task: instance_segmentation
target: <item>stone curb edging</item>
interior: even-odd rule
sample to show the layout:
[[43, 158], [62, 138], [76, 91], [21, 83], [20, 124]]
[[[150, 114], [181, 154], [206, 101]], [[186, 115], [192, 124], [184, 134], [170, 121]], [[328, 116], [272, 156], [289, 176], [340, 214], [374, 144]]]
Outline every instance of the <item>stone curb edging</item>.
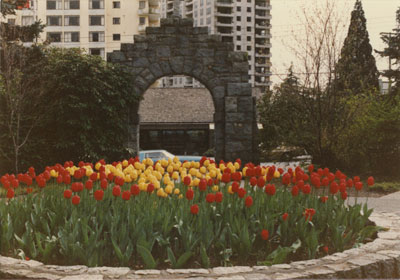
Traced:
[[392, 213], [372, 213], [370, 218], [375, 224], [389, 229], [390, 230], [378, 233], [378, 238], [371, 242], [363, 245], [359, 248], [352, 249], [317, 259], [270, 266], [255, 266], [217, 267], [209, 269], [178, 269], [156, 270], [131, 270], [126, 267], [97, 267], [91, 268], [84, 266], [65, 266], [45, 265], [40, 262], [32, 260], [28, 261], [0, 256], [0, 280], [4, 277], [36, 279], [61, 280], [72, 280], [85, 279], [92, 280], [115, 279], [161, 279], [236, 280], [271, 279], [290, 279], [343, 278], [400, 278], [400, 217]]

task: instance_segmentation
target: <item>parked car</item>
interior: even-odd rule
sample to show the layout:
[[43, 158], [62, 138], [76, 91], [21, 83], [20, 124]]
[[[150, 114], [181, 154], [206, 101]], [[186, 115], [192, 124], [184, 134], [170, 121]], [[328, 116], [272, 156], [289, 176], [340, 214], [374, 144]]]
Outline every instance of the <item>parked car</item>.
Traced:
[[[139, 152], [139, 160], [141, 161], [146, 158], [151, 158], [154, 162], [160, 160], [164, 159], [169, 160], [167, 159], [172, 159], [176, 156], [172, 154], [165, 150], [144, 150]], [[191, 161], [198, 162], [200, 161], [202, 157], [198, 156], [186, 156], [188, 155], [182, 156], [178, 155], [177, 157], [183, 162], [184, 161]]]

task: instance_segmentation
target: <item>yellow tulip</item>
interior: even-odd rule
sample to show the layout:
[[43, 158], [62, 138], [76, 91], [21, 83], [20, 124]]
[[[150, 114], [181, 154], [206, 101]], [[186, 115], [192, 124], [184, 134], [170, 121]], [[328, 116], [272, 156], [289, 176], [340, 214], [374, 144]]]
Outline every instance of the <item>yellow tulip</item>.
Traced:
[[243, 176], [248, 176], [246, 174], [248, 167], [244, 167], [242, 170], [243, 174]]
[[170, 164], [167, 168], [167, 172], [170, 173], [172, 173], [174, 170], [173, 166], [171, 165]]
[[179, 178], [179, 173], [176, 171], [172, 173], [172, 179], [174, 180], [178, 180]]
[[203, 162], [203, 166], [208, 167], [210, 163], [210, 161], [208, 159]]
[[196, 178], [195, 178], [192, 180], [193, 186], [198, 186], [200, 182], [200, 179]]
[[98, 170], [99, 170], [101, 166], [102, 166], [100, 162], [97, 162], [95, 166], [95, 169]]
[[240, 166], [238, 162], [236, 162], [235, 161], [234, 166], [236, 170], [240, 169]]
[[203, 176], [201, 172], [197, 171], [196, 173], [196, 177], [200, 179], [204, 177]]
[[161, 182], [157, 181], [153, 183], [155, 188], [156, 189], [160, 189], [160, 183]]
[[274, 173], [274, 178], [279, 178], [280, 176], [280, 172], [276, 170]]
[[216, 192], [219, 190], [219, 186], [218, 185], [214, 185], [212, 188], [213, 191]]
[[184, 198], [183, 197], [183, 195], [181, 194], [177, 197], [180, 199]]
[[200, 167], [200, 163], [198, 162], [194, 162], [194, 168], [199, 169]]
[[132, 182], [132, 179], [130, 175], [129, 174], [125, 176], [125, 182], [129, 183]]
[[205, 174], [207, 171], [206, 167], [204, 166], [203, 165], [200, 169], [200, 172], [203, 174]]
[[123, 160], [122, 165], [123, 167], [127, 167], [129, 164], [129, 162], [127, 160]]
[[175, 163], [178, 163], [179, 161], [179, 159], [176, 155], [173, 159], [174, 164]]
[[161, 162], [161, 166], [165, 168], [166, 167], [168, 166], [168, 161], [164, 159], [162, 159]]
[[189, 162], [184, 162], [182, 165], [182, 167], [187, 168], [185, 169], [190, 169], [191, 167], [191, 163]]
[[171, 194], [173, 190], [172, 186], [168, 185], [165, 187], [165, 191], [167, 194]]
[[157, 196], [162, 197], [164, 196], [164, 190], [161, 188], [157, 190]]
[[230, 194], [234, 194], [233, 190], [232, 192], [232, 188], [231, 184], [228, 188], [228, 193]]
[[116, 165], [116, 169], [121, 170], [122, 170], [122, 165], [123, 164], [119, 163]]
[[177, 195], [181, 194], [180, 193], [180, 190], [177, 188], [174, 189], [174, 194]]
[[54, 178], [58, 177], [58, 172], [56, 172], [53, 168], [50, 172], [51, 177], [55, 177]]
[[135, 162], [134, 165], [135, 168], [139, 170], [141, 169], [141, 163], [139, 162]]
[[209, 174], [211, 178], [215, 178], [217, 175], [216, 171], [215, 170], [211, 170], [209, 173]]
[[140, 182], [138, 185], [140, 190], [143, 191], [147, 191], [147, 184], [144, 183], [146, 182]]

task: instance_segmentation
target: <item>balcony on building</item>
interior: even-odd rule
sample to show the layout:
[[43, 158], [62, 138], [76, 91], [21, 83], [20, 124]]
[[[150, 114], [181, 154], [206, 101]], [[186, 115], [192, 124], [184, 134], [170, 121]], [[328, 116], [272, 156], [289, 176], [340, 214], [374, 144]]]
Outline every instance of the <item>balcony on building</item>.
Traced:
[[256, 10], [255, 13], [255, 17], [256, 21], [259, 20], [270, 20], [272, 18], [269, 12], [265, 11]]
[[233, 17], [219, 16], [217, 16], [216, 21], [216, 26], [219, 27], [233, 27]]
[[255, 9], [258, 10], [271, 10], [272, 6], [271, 6], [269, 1], [256, 1], [255, 5]]
[[217, 7], [233, 7], [233, 0], [216, 0], [215, 3]]

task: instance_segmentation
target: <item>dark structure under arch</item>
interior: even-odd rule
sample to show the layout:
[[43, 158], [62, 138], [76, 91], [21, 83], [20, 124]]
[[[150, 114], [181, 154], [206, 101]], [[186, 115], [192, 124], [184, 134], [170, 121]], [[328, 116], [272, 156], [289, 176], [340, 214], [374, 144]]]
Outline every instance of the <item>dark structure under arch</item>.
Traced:
[[[120, 50], [108, 54], [107, 61], [115, 63], [119, 63], [130, 66], [134, 80], [136, 93], [142, 95], [158, 79], [165, 76], [178, 75], [185, 75], [193, 77], [200, 81], [211, 93], [215, 108], [214, 116], [216, 160], [232, 161], [239, 157], [243, 162], [258, 162], [257, 144], [255, 140], [257, 131], [255, 98], [252, 97], [252, 89], [249, 83], [247, 53], [234, 51], [232, 43], [222, 42], [220, 35], [208, 35], [208, 27], [193, 27], [193, 19], [174, 17], [171, 18], [161, 19], [161, 27], [146, 27], [146, 35], [134, 35], [134, 43], [123, 43]], [[138, 108], [133, 108], [129, 114], [128, 141], [128, 147], [137, 152], [139, 148], [139, 123]]]

